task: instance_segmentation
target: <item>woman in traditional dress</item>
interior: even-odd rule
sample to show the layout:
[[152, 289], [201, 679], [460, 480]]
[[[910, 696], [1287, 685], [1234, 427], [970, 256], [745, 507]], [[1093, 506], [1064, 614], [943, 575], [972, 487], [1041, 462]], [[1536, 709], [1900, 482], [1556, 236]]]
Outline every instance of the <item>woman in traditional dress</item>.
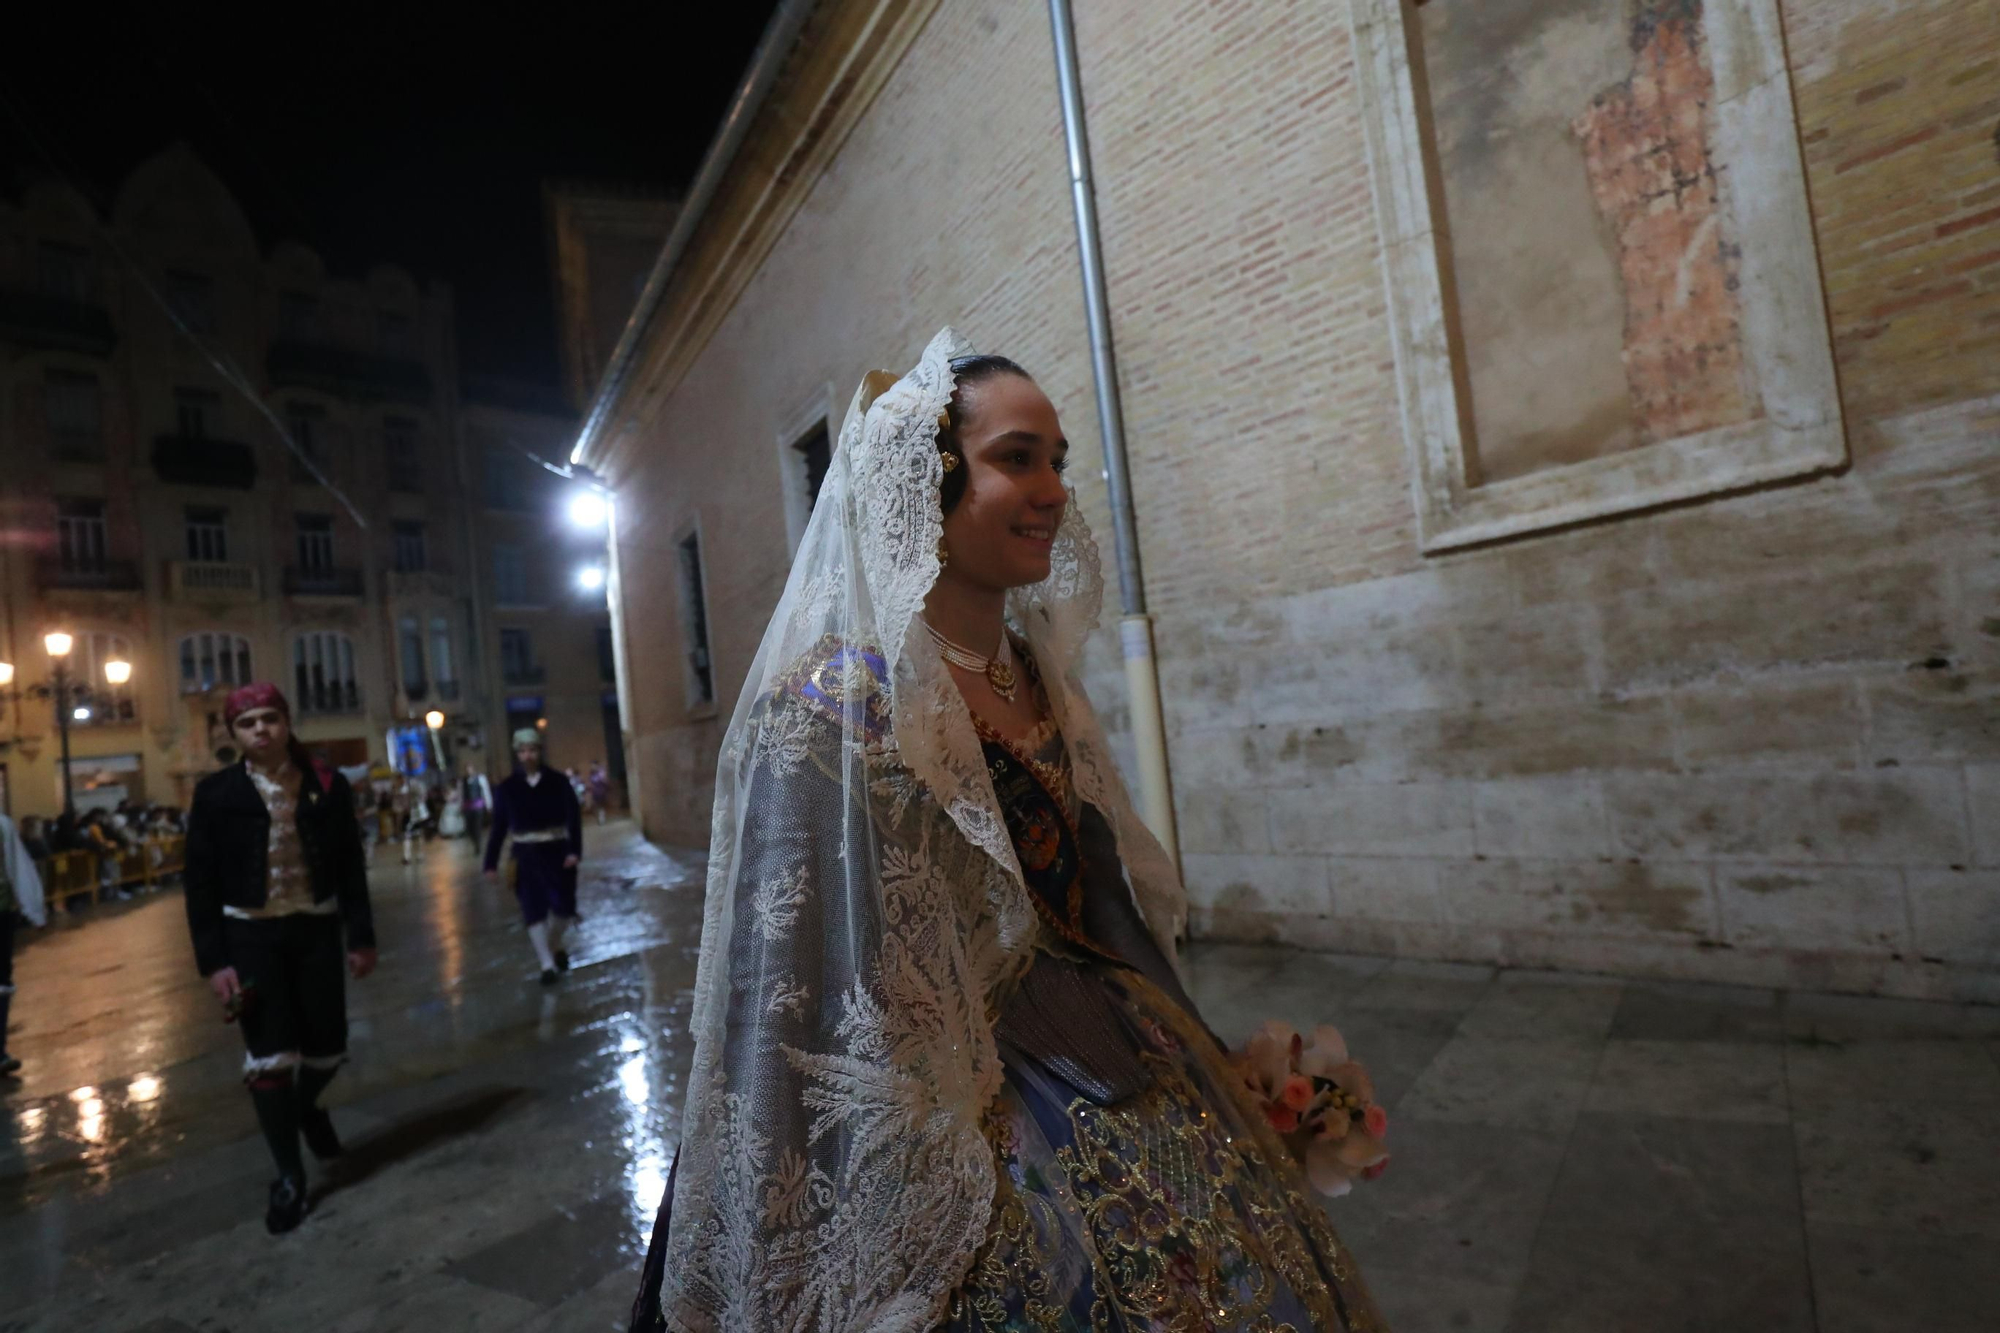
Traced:
[[437, 833], [440, 838], [455, 839], [464, 836], [466, 832], [466, 822], [463, 810], [462, 795], [455, 783], [445, 794], [442, 804], [442, 811], [437, 824]]
[[692, 1029], [696, 1043], [681, 1144], [634, 1318], [638, 1328], [761, 1330], [1357, 1330], [1382, 1328], [1347, 1251], [1180, 984], [1173, 960], [1185, 899], [1171, 862], [1135, 813], [1073, 668], [1102, 602], [1098, 555], [1061, 475], [1068, 450], [1051, 402], [1012, 361], [975, 355], [947, 329], [905, 377], [872, 373], [857, 394], [786, 589], [748, 676], [722, 750]]

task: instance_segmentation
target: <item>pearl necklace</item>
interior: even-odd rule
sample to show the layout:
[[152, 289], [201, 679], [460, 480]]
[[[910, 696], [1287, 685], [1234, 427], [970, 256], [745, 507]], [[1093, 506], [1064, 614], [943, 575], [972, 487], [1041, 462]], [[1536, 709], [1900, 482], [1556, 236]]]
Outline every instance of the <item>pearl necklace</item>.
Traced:
[[981, 672], [997, 696], [1006, 703], [1015, 699], [1019, 681], [1017, 674], [1007, 660], [1011, 653], [1004, 628], [997, 656], [988, 657], [953, 643], [925, 620], [923, 625], [947, 662], [964, 670]]

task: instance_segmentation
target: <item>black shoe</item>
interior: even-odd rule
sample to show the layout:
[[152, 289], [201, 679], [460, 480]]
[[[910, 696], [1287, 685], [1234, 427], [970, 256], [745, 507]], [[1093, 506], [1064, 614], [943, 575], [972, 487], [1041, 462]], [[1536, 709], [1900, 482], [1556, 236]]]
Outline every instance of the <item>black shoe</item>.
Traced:
[[301, 1112], [300, 1127], [302, 1136], [315, 1157], [322, 1162], [330, 1161], [341, 1156], [344, 1150], [328, 1113], [324, 1108], [314, 1107]]
[[0, 1052], [0, 1076], [12, 1076], [22, 1068], [22, 1061], [17, 1057]]
[[555, 968], [561, 972], [567, 972], [571, 967], [569, 955], [566, 951], [559, 950], [554, 953]]
[[540, 984], [545, 987], [552, 987], [558, 982], [559, 973], [553, 968], [543, 970], [540, 974]]
[[306, 1211], [307, 1201], [305, 1183], [302, 1179], [281, 1177], [271, 1185], [266, 1220], [267, 1231], [272, 1235], [282, 1234], [296, 1228], [301, 1222]]

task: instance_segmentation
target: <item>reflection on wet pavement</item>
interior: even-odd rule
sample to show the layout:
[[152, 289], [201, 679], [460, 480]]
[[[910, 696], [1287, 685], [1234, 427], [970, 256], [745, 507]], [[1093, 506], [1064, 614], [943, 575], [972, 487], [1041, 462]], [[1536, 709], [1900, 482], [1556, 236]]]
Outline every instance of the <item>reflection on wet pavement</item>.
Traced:
[[[571, 974], [544, 991], [506, 891], [481, 881], [467, 849], [436, 849], [416, 868], [377, 864], [381, 969], [351, 990], [353, 1060], [328, 1097], [349, 1152], [335, 1171], [314, 1173], [314, 1210], [297, 1233], [270, 1239], [261, 1224], [270, 1167], [240, 1084], [241, 1047], [193, 970], [177, 894], [73, 918], [27, 943], [17, 959], [14, 1050], [28, 1063], [0, 1098], [0, 1333], [254, 1333], [621, 1329], [677, 1142], [700, 921], [700, 859], [660, 852], [616, 826], [591, 832]], [[2000, 1240], [2000, 1009], [1497, 969], [1205, 943], [1185, 956], [1188, 985], [1214, 1030], [1238, 1040], [1264, 1018], [1339, 1022], [1393, 1114], [1391, 1171], [1329, 1208], [1395, 1329], [1834, 1330], [1987, 1330], [2000, 1303], [2000, 1272], [1987, 1260]]]
[[700, 918], [700, 859], [660, 852], [617, 823], [592, 837], [580, 896], [584, 919], [571, 944], [573, 969], [553, 991], [541, 988], [509, 894], [479, 878], [469, 847], [437, 845], [413, 868], [378, 859], [371, 876], [382, 948], [378, 973], [349, 987], [351, 1061], [327, 1095], [349, 1151], [336, 1166], [313, 1173], [314, 1212], [299, 1233], [275, 1240], [262, 1234], [262, 1193], [271, 1173], [240, 1083], [241, 1044], [193, 969], [179, 894], [172, 892], [67, 919], [19, 947], [12, 1048], [26, 1063], [0, 1108], [0, 1331], [293, 1327], [304, 1309], [339, 1329], [617, 1327], [626, 1310], [673, 1155]]

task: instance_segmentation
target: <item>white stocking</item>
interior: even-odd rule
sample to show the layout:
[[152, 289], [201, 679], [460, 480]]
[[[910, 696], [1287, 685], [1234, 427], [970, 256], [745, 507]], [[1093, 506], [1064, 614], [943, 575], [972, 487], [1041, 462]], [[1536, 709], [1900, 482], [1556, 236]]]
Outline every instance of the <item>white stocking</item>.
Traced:
[[553, 971], [555, 966], [550, 943], [550, 933], [548, 921], [541, 921], [528, 926], [527, 933], [543, 971]]

